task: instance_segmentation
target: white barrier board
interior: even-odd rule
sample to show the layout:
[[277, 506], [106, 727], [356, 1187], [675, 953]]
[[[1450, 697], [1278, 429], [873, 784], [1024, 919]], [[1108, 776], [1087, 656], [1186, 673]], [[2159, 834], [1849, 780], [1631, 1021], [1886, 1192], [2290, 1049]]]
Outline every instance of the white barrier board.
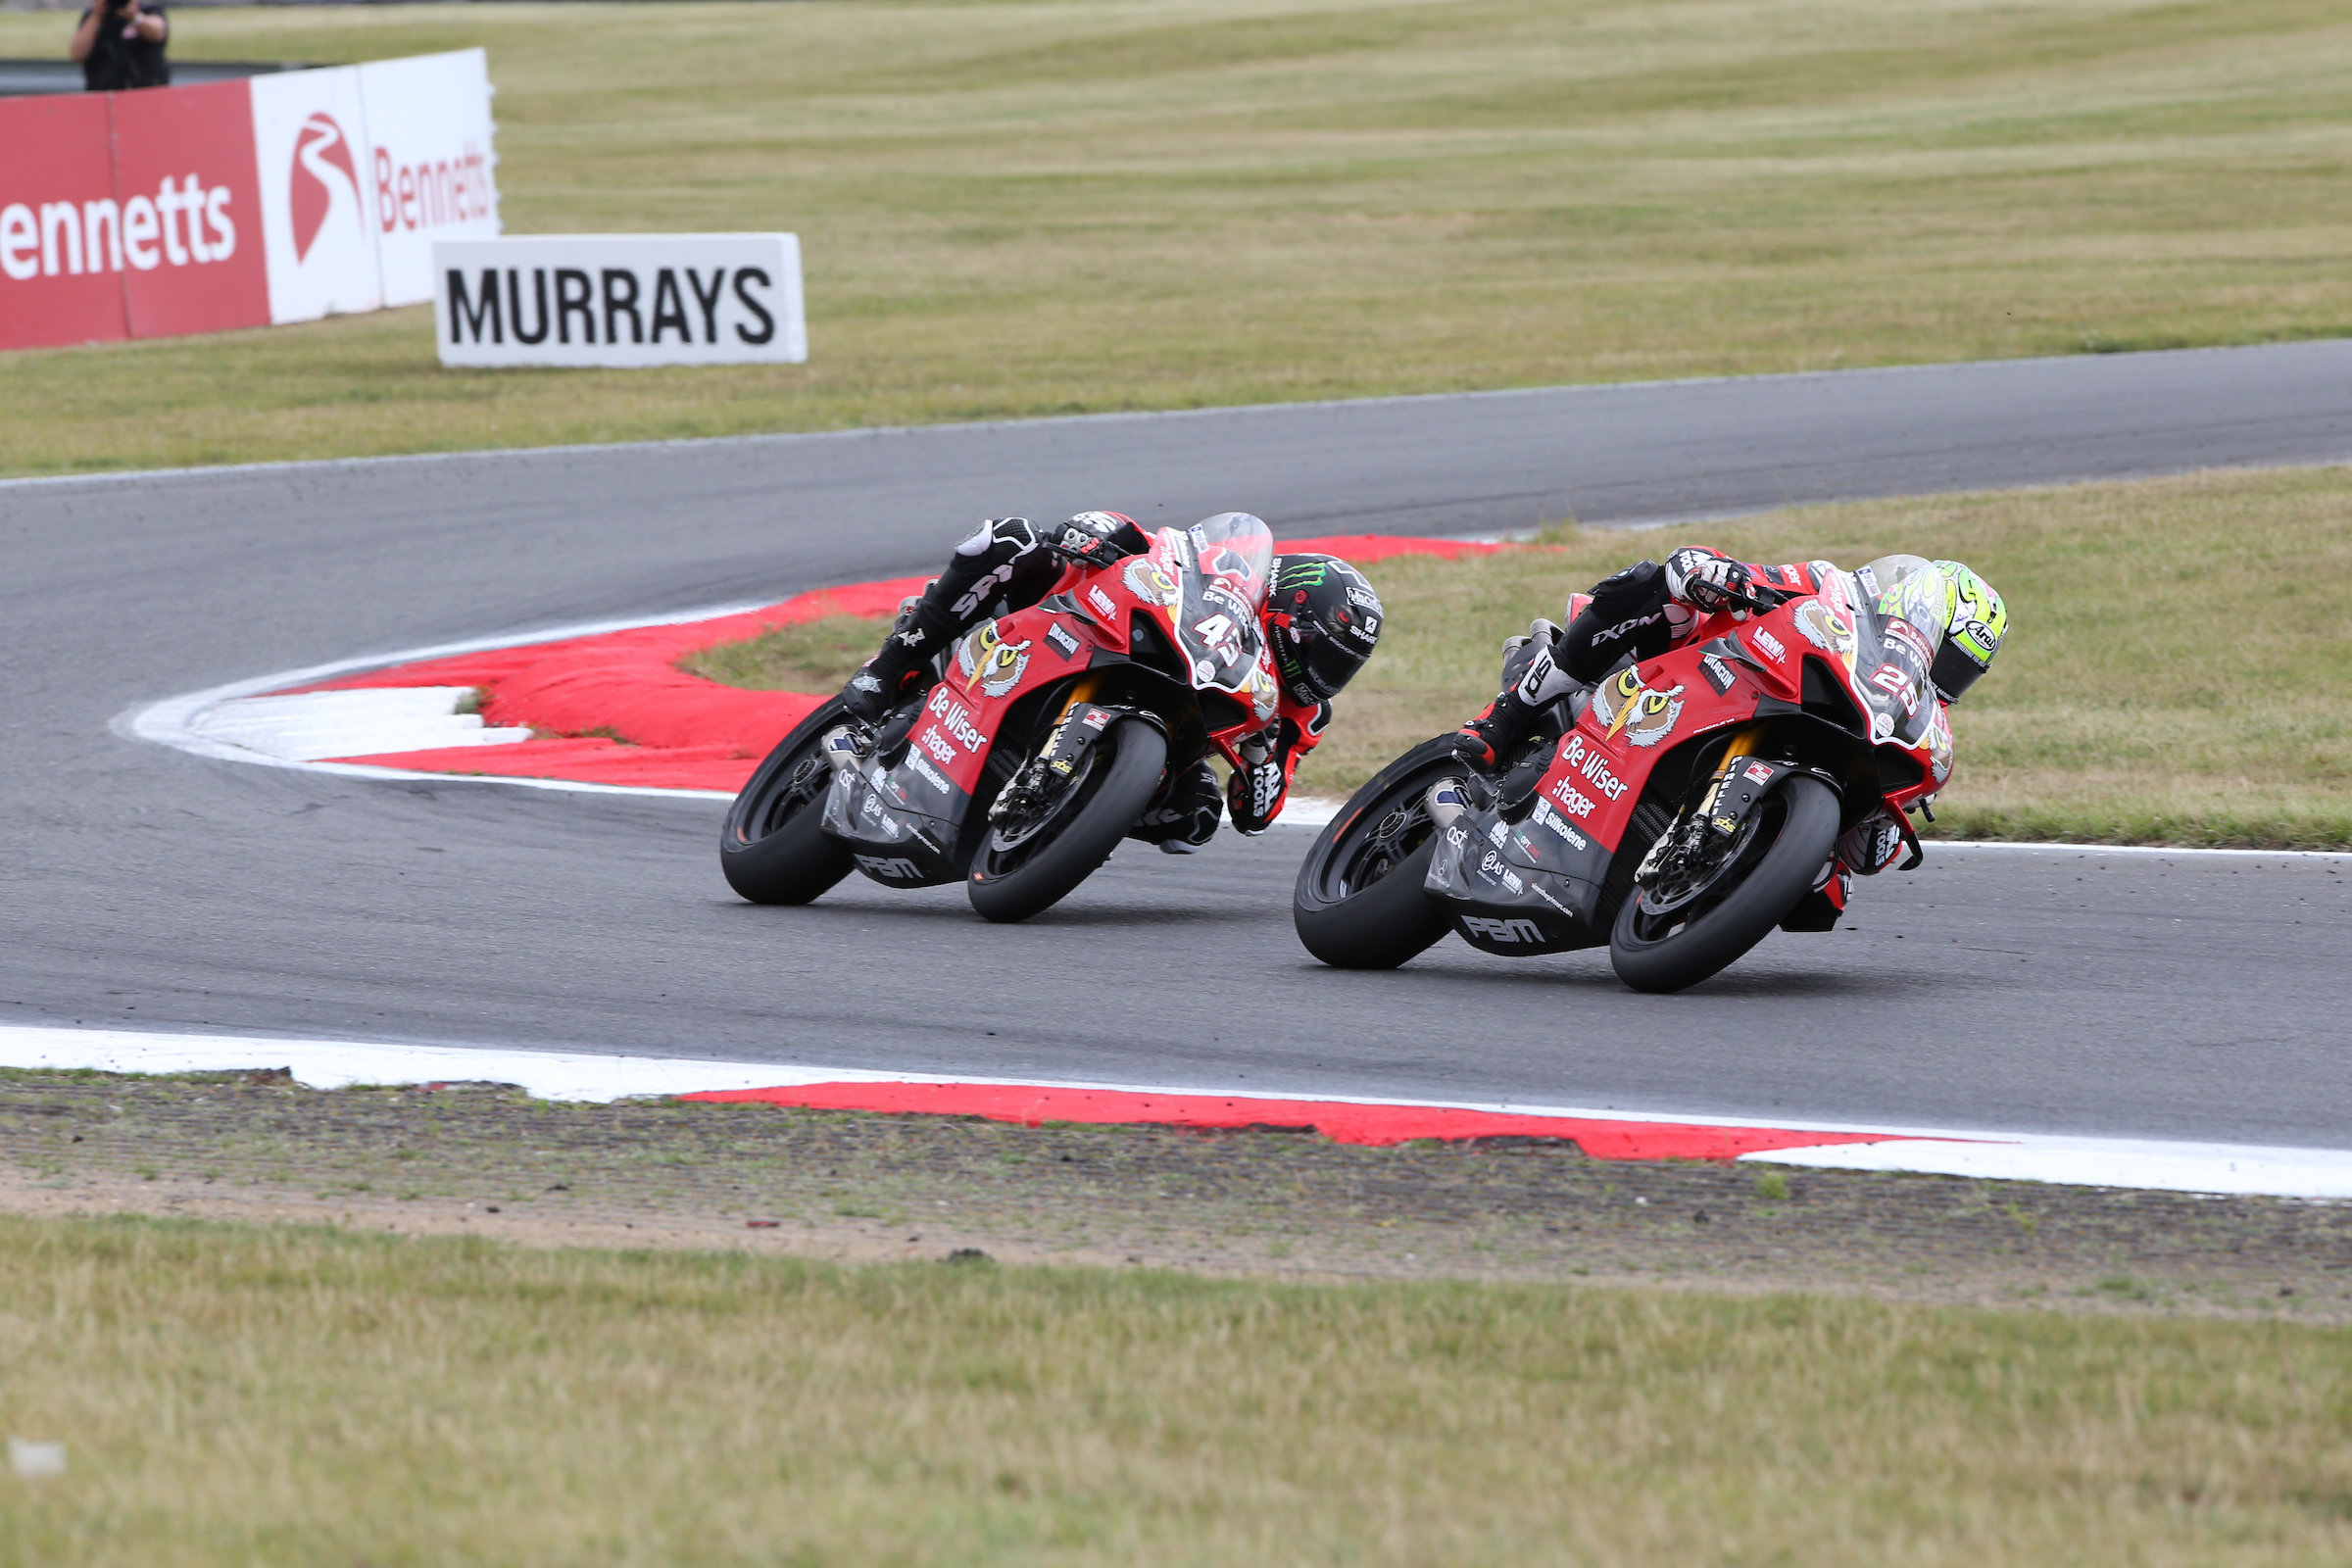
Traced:
[[525, 236], [479, 240], [439, 239], [431, 246], [436, 333], [441, 364], [456, 367], [546, 366], [625, 368], [690, 364], [801, 363], [808, 359], [799, 244], [794, 233]]
[[378, 247], [384, 303], [391, 306], [421, 303], [434, 295], [432, 248], [443, 239], [490, 238], [500, 233], [499, 202], [494, 173], [492, 96], [484, 51], [475, 49], [441, 55], [372, 62], [354, 67], [365, 107], [368, 155], [362, 176], [364, 199]]

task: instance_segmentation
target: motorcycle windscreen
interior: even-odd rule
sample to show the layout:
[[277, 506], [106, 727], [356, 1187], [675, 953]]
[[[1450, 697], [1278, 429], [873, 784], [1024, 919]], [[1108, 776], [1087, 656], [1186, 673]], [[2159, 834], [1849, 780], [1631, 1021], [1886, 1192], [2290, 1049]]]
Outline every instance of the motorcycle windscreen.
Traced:
[[1195, 687], [1215, 688], [1239, 694], [1247, 690], [1259, 665], [1261, 653], [1258, 611], [1223, 581], [1195, 569], [1181, 573], [1179, 604], [1170, 612], [1179, 648], [1187, 661]]
[[1252, 615], [1262, 609], [1269, 592], [1274, 544], [1269, 527], [1259, 518], [1247, 513], [1224, 513], [1205, 518], [1188, 530], [1194, 546], [1195, 559], [1203, 572], [1247, 603]]
[[[1859, 656], [1855, 664], [1859, 683], [1873, 712], [1873, 739], [1892, 740], [1915, 749], [1922, 744], [1939, 709], [1929, 675], [1934, 645], [1911, 618], [1897, 612], [1858, 615]], [[1875, 662], [1868, 656], [1874, 645], [1879, 656]]]

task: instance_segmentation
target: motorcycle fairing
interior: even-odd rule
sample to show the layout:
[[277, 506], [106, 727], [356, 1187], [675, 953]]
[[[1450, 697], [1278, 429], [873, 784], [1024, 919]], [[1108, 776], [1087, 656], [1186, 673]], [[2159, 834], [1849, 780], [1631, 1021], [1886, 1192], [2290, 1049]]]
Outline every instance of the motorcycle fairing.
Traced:
[[[1228, 578], [1201, 571], [1189, 534], [1169, 528], [1156, 535], [1152, 553], [1102, 568], [1037, 605], [978, 624], [950, 650], [942, 677], [927, 694], [895, 765], [873, 760], [836, 773], [824, 807], [823, 829], [851, 846], [858, 870], [890, 886], [911, 887], [959, 880], [967, 869], [959, 850], [965, 821], [1000, 735], [1013, 709], [1032, 694], [1106, 662], [1122, 663], [1132, 649], [1132, 617], [1149, 614], [1188, 662], [1196, 689], [1224, 691], [1245, 698], [1259, 724], [1273, 716], [1277, 689], [1255, 611]], [[1058, 715], [1049, 745], [1067, 754], [1047, 759], [1070, 764], [1110, 719], [1108, 710], [1082, 709]], [[1210, 737], [1227, 756], [1246, 724]]]
[[852, 848], [854, 864], [871, 879], [893, 887], [922, 886], [959, 880], [964, 870], [954, 851], [958, 825], [970, 799], [928, 760], [911, 747], [894, 769], [870, 759], [857, 769], [841, 769], [834, 774], [823, 808], [822, 829]]
[[1452, 905], [1455, 927], [1465, 941], [1486, 951], [1514, 955], [1566, 951], [1606, 941], [1592, 920], [1600, 892], [1597, 879], [1609, 858], [1540, 801], [1525, 821], [1509, 825], [1491, 809], [1467, 811], [1437, 837], [1424, 884], [1426, 892]]
[[[1805, 665], [1819, 664], [1850, 699], [1873, 734], [1853, 738], [1877, 749], [1901, 750], [1917, 763], [1921, 784], [1886, 794], [1897, 806], [1932, 792], [1950, 774], [1949, 725], [1920, 667], [1910, 627], [1888, 632], [1871, 610], [1857, 605], [1838, 577], [1826, 574], [1822, 589], [1742, 623], [1720, 619], [1709, 636], [1609, 676], [1552, 750], [1527, 808], [1513, 823], [1492, 808], [1468, 808], [1438, 837], [1425, 882], [1426, 891], [1453, 906], [1456, 929], [1469, 944], [1490, 952], [1521, 955], [1598, 945], [1608, 933], [1592, 928], [1611, 862], [1658, 764], [1700, 737], [1733, 731], [1761, 716], [1804, 713]], [[1710, 832], [1734, 833], [1794, 764], [1755, 756], [1719, 768], [1705, 800]], [[1801, 906], [1802, 929], [1828, 929], [1843, 906], [1843, 886], [1835, 877]], [[1854, 801], [1852, 815], [1864, 814], [1875, 802]], [[1904, 709], [1904, 681], [1910, 681], [1914, 706]]]

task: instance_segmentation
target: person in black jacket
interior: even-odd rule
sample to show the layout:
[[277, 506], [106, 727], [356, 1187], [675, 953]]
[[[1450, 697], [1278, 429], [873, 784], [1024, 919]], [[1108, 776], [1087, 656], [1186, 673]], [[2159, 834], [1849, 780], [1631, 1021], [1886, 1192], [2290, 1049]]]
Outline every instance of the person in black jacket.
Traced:
[[172, 76], [166, 55], [169, 25], [164, 5], [140, 0], [97, 0], [93, 8], [84, 12], [69, 48], [70, 57], [83, 66], [87, 90], [106, 91], [168, 85]]

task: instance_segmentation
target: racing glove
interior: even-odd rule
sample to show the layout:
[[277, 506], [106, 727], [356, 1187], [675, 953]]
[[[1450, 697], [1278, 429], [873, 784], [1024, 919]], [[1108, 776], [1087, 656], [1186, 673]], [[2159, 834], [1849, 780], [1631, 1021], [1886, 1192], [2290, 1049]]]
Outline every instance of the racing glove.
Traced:
[[1729, 612], [1735, 620], [1745, 620], [1748, 612], [1744, 603], [1753, 595], [1753, 579], [1746, 565], [1690, 546], [1672, 552], [1666, 564], [1670, 597], [1703, 613]]
[[1243, 743], [1240, 749], [1241, 764], [1234, 769], [1227, 785], [1226, 805], [1236, 830], [1248, 837], [1262, 833], [1281, 808], [1288, 782], [1283, 760], [1269, 734], [1262, 733]]
[[1062, 559], [1092, 569], [1112, 564], [1149, 547], [1133, 520], [1118, 513], [1087, 512], [1075, 514], [1045, 542], [1048, 549]]

